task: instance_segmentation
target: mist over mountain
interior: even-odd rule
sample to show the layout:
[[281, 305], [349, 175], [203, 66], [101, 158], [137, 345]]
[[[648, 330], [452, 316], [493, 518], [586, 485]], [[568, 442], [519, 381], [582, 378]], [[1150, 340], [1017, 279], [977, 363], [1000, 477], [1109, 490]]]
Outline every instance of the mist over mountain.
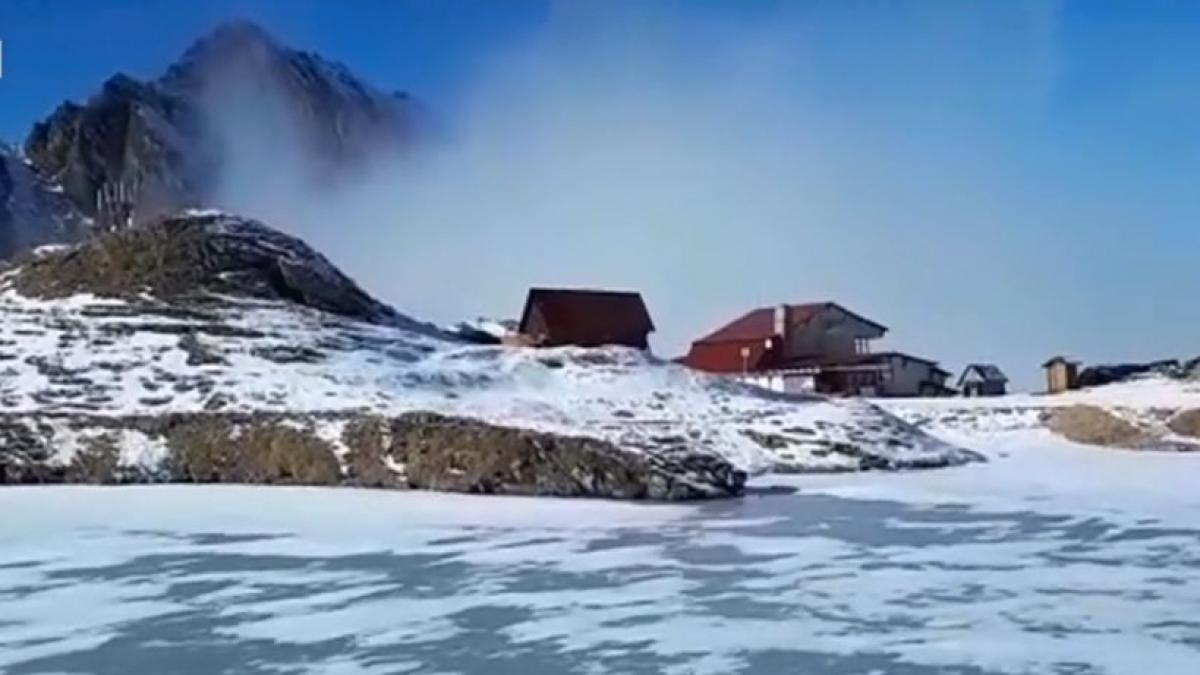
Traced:
[[[24, 143], [24, 154], [35, 177], [21, 179], [21, 184], [45, 184], [58, 187], [74, 211], [72, 222], [90, 218], [102, 227], [115, 218], [139, 224], [183, 208], [219, 204], [222, 192], [236, 195], [239, 188], [260, 189], [264, 178], [283, 169], [291, 182], [313, 190], [334, 186], [361, 171], [375, 158], [399, 154], [415, 141], [418, 126], [416, 107], [406, 95], [381, 92], [359, 80], [342, 65], [282, 45], [259, 27], [249, 22], [230, 22], [198, 40], [156, 80], [143, 81], [118, 73], [102, 84], [98, 92], [83, 103], [67, 101], [33, 127]], [[52, 214], [59, 206], [33, 204], [16, 215], [0, 213], [0, 257], [40, 242], [75, 238], [78, 233]], [[26, 170], [13, 158], [3, 160], [9, 177], [0, 182], [0, 209], [14, 181], [10, 175]], [[248, 156], [271, 162], [274, 173], [261, 164], [247, 165]]]

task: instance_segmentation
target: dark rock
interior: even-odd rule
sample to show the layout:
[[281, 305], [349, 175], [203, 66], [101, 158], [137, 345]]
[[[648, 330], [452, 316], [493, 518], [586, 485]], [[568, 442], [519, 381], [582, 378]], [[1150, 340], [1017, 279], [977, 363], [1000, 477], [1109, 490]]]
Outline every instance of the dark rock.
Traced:
[[1193, 408], [1181, 411], [1171, 416], [1167, 423], [1168, 428], [1174, 433], [1191, 438], [1200, 439], [1200, 409]]
[[[216, 294], [287, 301], [362, 321], [395, 324], [427, 330], [367, 294], [323, 257], [299, 240], [269, 228], [259, 222], [225, 215], [172, 216], [140, 228], [103, 234], [69, 249], [26, 259], [12, 281], [19, 292], [31, 297], [54, 298], [84, 293], [137, 300], [145, 294], [176, 302], [201, 301]], [[195, 329], [179, 323], [163, 323], [161, 331], [184, 333]], [[213, 332], [223, 324], [208, 324], [202, 330]], [[128, 330], [144, 330], [148, 327], [141, 322]]]
[[313, 364], [323, 362], [326, 357], [324, 353], [315, 349], [301, 345], [276, 345], [272, 346], [262, 347], [252, 349], [251, 354], [257, 357], [277, 363], [282, 364], [302, 363]]
[[[53, 433], [50, 427], [39, 428], [23, 415], [0, 414], [0, 442], [10, 437], [19, 440], [0, 444], [0, 482], [143, 482], [152, 481], [333, 485], [423, 489], [482, 494], [536, 495], [670, 501], [728, 497], [742, 494], [747, 475], [718, 456], [684, 451], [657, 455], [626, 452], [606, 442], [498, 426], [476, 420], [415, 412], [392, 418], [361, 414], [216, 413], [171, 413], [118, 417], [109, 415], [45, 414], [87, 431], [94, 441], [65, 468], [53, 463]], [[116, 465], [115, 432], [125, 429], [167, 441], [169, 457], [159, 473], [140, 471]], [[340, 460], [333, 446], [313, 433], [314, 425], [333, 419], [345, 420], [341, 441], [346, 448]]]
[[404, 467], [409, 487], [468, 493], [603, 497], [625, 499], [682, 500], [742, 494], [746, 475], [718, 457], [703, 455], [682, 456], [676, 459], [629, 453], [600, 440], [555, 435], [492, 425], [477, 421], [425, 413], [414, 413], [395, 418], [390, 427], [390, 456]]
[[202, 344], [194, 332], [188, 332], [180, 337], [179, 346], [187, 355], [186, 363], [191, 366], [212, 365], [227, 365], [227, 361], [223, 356]]
[[1074, 442], [1092, 445], [1132, 448], [1147, 446], [1154, 438], [1146, 431], [1102, 408], [1091, 405], [1073, 405], [1049, 410], [1043, 415], [1043, 423], [1051, 430]]
[[470, 324], [464, 323], [460, 323], [447, 330], [449, 334], [471, 344], [486, 345], [498, 345], [502, 342], [500, 338], [493, 334]]
[[73, 458], [67, 470], [70, 482], [111, 484], [119, 482], [120, 472], [119, 461], [120, 451], [116, 438], [109, 432], [89, 439]]
[[175, 480], [194, 482], [219, 482], [334, 485], [341, 483], [341, 473], [337, 459], [331, 447], [309, 431], [289, 424], [263, 420], [241, 425], [220, 417], [198, 415], [172, 429], [168, 435], [170, 473]]
[[1082, 387], [1090, 387], [1125, 381], [1138, 377], [1149, 375], [1161, 375], [1176, 377], [1183, 373], [1179, 360], [1167, 359], [1153, 362], [1110, 364], [1085, 367], [1078, 375], [1077, 386]]
[[230, 135], [224, 115], [248, 119], [272, 110], [272, 116], [258, 120], [263, 132], [284, 128], [295, 131], [298, 142], [312, 157], [314, 184], [352, 173], [380, 153], [400, 152], [416, 134], [417, 116], [413, 102], [380, 92], [359, 81], [342, 65], [281, 46], [254, 24], [240, 22], [223, 25], [196, 43], [157, 80], [143, 82], [118, 73], [84, 104], [66, 102], [35, 126], [25, 141], [25, 153], [42, 176], [61, 184], [67, 197], [81, 213], [98, 218], [102, 226], [115, 225], [126, 217], [137, 225], [185, 207], [214, 204], [222, 171], [241, 140]]
[[765, 433], [756, 431], [751, 429], [743, 430], [743, 434], [764, 449], [773, 450], [786, 448], [793, 444], [791, 440], [784, 436], [779, 434]]
[[17, 253], [45, 244], [76, 240], [89, 230], [82, 215], [63, 194], [55, 191], [50, 183], [22, 161], [15, 153], [0, 144], [0, 258], [7, 258]]
[[389, 459], [392, 451], [390, 439], [390, 423], [387, 418], [379, 416], [365, 416], [350, 420], [343, 429], [342, 442], [348, 450], [345, 458], [346, 464], [346, 480], [348, 484], [360, 487], [387, 488], [403, 487], [407, 486], [406, 476], [400, 475], [389, 466]]

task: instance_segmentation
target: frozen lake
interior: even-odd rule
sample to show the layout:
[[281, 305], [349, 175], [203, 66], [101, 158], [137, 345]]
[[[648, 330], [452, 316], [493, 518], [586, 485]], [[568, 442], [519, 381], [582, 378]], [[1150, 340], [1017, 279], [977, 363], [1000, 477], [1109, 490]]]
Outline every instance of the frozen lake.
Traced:
[[742, 500], [687, 507], [344, 490], [236, 487], [0, 488], [0, 673], [294, 673], [517, 672], [528, 675], [570, 673], [1200, 673], [1200, 513], [1186, 474], [1200, 457], [1144, 457], [1056, 447], [1012, 452], [996, 445], [989, 464], [921, 474], [796, 478]]

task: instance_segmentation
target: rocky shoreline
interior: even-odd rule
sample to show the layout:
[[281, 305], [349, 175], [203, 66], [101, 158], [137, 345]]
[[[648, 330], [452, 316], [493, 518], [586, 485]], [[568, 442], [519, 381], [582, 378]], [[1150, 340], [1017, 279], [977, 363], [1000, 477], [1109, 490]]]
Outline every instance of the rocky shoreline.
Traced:
[[[545, 433], [425, 412], [415, 412], [392, 416], [337, 412], [318, 414], [200, 412], [142, 416], [116, 416], [65, 414], [0, 414], [0, 484], [59, 483], [119, 484], [165, 482], [312, 485], [431, 490], [467, 493], [678, 501], [738, 496], [742, 493], [747, 474], [717, 456], [688, 452], [651, 456], [622, 450], [602, 440]], [[68, 436], [76, 447], [68, 463], [56, 462], [57, 448]]]

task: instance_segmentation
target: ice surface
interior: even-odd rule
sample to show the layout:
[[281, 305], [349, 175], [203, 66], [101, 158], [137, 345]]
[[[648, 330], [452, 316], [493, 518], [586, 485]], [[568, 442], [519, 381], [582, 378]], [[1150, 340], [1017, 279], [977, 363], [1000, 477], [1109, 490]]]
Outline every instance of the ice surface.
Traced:
[[[1135, 453], [1074, 446], [1037, 431], [962, 434], [958, 440], [988, 455], [990, 462], [933, 472], [768, 478], [775, 490], [732, 502], [644, 507], [620, 503], [332, 489], [190, 486], [9, 488], [1, 491], [0, 550], [0, 670], [8, 672], [150, 672], [170, 658], [173, 672], [267, 672], [778, 673], [1009, 673], [1186, 674], [1200, 667], [1200, 553], [1200, 502], [1191, 486], [1196, 456]], [[798, 491], [779, 494], [781, 482]]]

